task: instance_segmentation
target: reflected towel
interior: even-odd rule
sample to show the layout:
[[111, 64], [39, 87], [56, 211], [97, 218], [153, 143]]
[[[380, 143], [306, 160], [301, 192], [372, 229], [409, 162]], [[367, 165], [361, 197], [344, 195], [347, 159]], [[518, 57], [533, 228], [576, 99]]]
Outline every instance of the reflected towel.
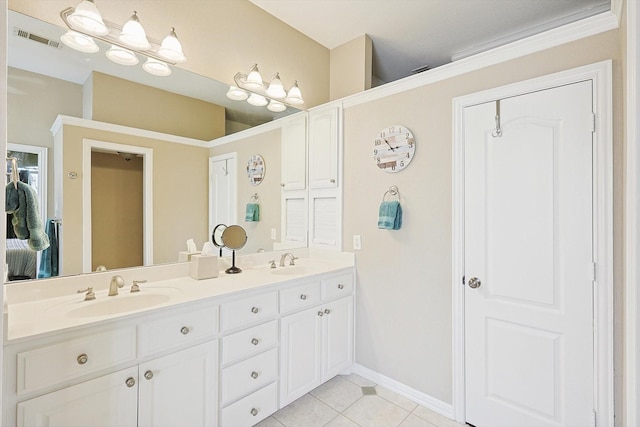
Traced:
[[388, 201], [390, 202], [383, 201], [379, 207], [379, 211], [378, 228], [380, 229], [399, 230], [402, 225], [402, 209], [398, 201]]
[[248, 203], [246, 206], [246, 210], [245, 221], [248, 222], [255, 222], [260, 221], [260, 211], [259, 204], [255, 203]]
[[40, 265], [37, 277], [40, 278], [46, 278], [58, 276], [58, 245], [56, 229], [56, 224], [51, 218], [46, 222], [45, 231], [49, 239], [50, 244], [49, 247], [42, 252]]
[[11, 181], [6, 187], [5, 212], [13, 214], [12, 223], [17, 238], [24, 240], [28, 240], [28, 244], [31, 249], [35, 251], [40, 251], [46, 249], [49, 245], [49, 240], [44, 231], [40, 217], [40, 211], [38, 206], [37, 195], [31, 186], [20, 181], [17, 181], [17, 189]]

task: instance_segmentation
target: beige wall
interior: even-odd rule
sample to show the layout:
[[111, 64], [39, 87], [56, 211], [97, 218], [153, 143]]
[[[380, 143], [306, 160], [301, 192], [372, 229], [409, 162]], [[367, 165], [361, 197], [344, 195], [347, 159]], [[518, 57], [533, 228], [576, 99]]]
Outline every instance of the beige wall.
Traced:
[[131, 267], [143, 265], [143, 159], [135, 156], [128, 161], [115, 153], [104, 153], [93, 151], [91, 159], [92, 264], [92, 270], [95, 271], [98, 266], [102, 265], [109, 269]]
[[[84, 138], [107, 142], [139, 146], [153, 149], [153, 208], [154, 264], [178, 261], [178, 251], [186, 250], [186, 241], [191, 237], [201, 244], [208, 239], [208, 148], [173, 143], [123, 134], [65, 125], [63, 129], [64, 152], [62, 178], [63, 182], [63, 212], [56, 212], [63, 220], [62, 234], [63, 268], [64, 274], [78, 273], [82, 271], [82, 183], [83, 179], [82, 162], [82, 142]], [[77, 179], [68, 179], [67, 174], [74, 170], [78, 175]], [[121, 208], [126, 213], [127, 205]]]
[[93, 72], [90, 96], [92, 116], [84, 118], [170, 134], [208, 141], [225, 135], [225, 111], [224, 107], [197, 99], [175, 94], [101, 73]]
[[[261, 248], [267, 251], [273, 250], [273, 241], [270, 237], [271, 228], [276, 228], [276, 235], [279, 241], [280, 232], [281, 210], [281, 133], [278, 129], [210, 149], [209, 155], [214, 156], [233, 152], [237, 153], [237, 190], [238, 204], [237, 208], [238, 218], [237, 224], [241, 225], [247, 231], [248, 239], [245, 247], [238, 253], [252, 253]], [[257, 186], [250, 185], [246, 171], [247, 163], [250, 156], [259, 153], [265, 161], [266, 173], [263, 181]], [[246, 205], [256, 192], [259, 198], [261, 216], [260, 222], [245, 222]]]
[[367, 35], [363, 35], [355, 39], [331, 50], [330, 55], [330, 99], [335, 100], [370, 89], [372, 82], [372, 41]]
[[[233, 84], [233, 77], [238, 71], [247, 72], [253, 63], [258, 63], [264, 78], [279, 72], [286, 87], [297, 80], [303, 92], [307, 108], [329, 101], [329, 50], [246, 0], [219, 0], [213, 1], [191, 0], [163, 0], [160, 8], [158, 0], [136, 0], [135, 6], [142, 24], [150, 37], [161, 40], [174, 26], [183, 46], [188, 61], [179, 67], [228, 84]], [[61, 26], [60, 11], [79, 2], [64, 0], [8, 0], [9, 9]], [[132, 13], [131, 0], [107, 0], [96, 2], [104, 18], [122, 25]], [[299, 60], [304, 54], [304, 61]]]
[[[621, 325], [622, 277], [621, 261], [622, 227], [622, 110], [621, 69], [618, 31], [603, 34], [402, 93], [349, 108], [344, 111], [344, 195], [344, 242], [351, 242], [353, 234], [362, 235], [362, 250], [357, 252], [357, 363], [447, 403], [452, 403], [452, 142], [452, 101], [455, 97], [607, 59], [613, 59], [614, 75], [614, 236], [616, 325]], [[411, 165], [399, 174], [388, 174], [377, 169], [370, 154], [373, 140], [378, 130], [393, 124], [403, 124], [413, 132], [417, 142], [416, 154]], [[392, 184], [399, 187], [404, 215], [403, 228], [398, 231], [377, 230], [377, 210], [383, 194]], [[616, 327], [616, 368], [621, 369], [620, 327]], [[617, 375], [616, 398], [620, 397], [620, 375]]]

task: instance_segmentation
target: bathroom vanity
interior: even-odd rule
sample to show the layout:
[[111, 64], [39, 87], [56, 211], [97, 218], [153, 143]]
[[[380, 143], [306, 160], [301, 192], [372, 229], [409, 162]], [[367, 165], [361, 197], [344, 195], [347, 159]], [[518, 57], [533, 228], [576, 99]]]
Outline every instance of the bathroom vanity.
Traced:
[[[106, 296], [111, 272], [41, 281], [7, 289], [4, 371], [4, 426], [251, 426], [339, 373], [349, 372], [353, 362], [354, 324], [354, 267], [352, 254], [335, 254], [328, 259], [302, 258], [296, 260], [297, 265], [271, 268], [269, 262], [252, 260], [252, 268], [244, 268], [243, 273], [198, 281], [188, 276], [188, 263], [119, 271], [126, 283], [117, 296]], [[84, 295], [75, 291], [91, 286], [87, 281], [96, 284], [96, 300], [84, 301]], [[132, 280], [143, 280], [140, 292], [129, 293]]]

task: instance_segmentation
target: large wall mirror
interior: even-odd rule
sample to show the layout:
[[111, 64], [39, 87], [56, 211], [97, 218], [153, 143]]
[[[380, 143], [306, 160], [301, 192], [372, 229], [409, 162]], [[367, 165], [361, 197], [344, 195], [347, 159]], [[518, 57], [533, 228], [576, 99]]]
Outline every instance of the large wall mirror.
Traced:
[[[222, 135], [244, 130], [298, 112], [290, 107], [282, 113], [273, 113], [262, 107], [253, 107], [245, 102], [231, 101], [225, 95], [229, 85], [174, 67], [171, 77], [148, 76], [140, 67], [127, 67], [111, 63], [103, 57], [107, 47], [101, 46], [100, 53], [88, 55], [71, 50], [59, 42], [63, 28], [9, 10], [8, 17], [8, 142], [16, 147], [42, 147], [47, 154], [38, 185], [43, 193], [43, 222], [52, 219], [60, 220], [59, 228], [68, 231], [76, 225], [78, 229], [73, 238], [79, 242], [91, 241], [91, 237], [82, 234], [82, 200], [78, 201], [78, 212], [68, 210], [73, 204], [65, 202], [64, 218], [56, 218], [56, 187], [61, 188], [60, 178], [72, 187], [76, 181], [80, 189], [81, 173], [76, 169], [55, 170], [56, 151], [51, 128], [59, 115], [81, 118], [89, 116], [98, 106], [87, 107], [86, 83], [96, 70], [99, 74], [224, 107], [226, 118]], [[187, 239], [195, 237], [200, 247], [210, 235], [208, 202], [209, 157], [226, 152], [235, 152], [239, 162], [247, 163], [246, 153], [261, 152], [269, 163], [270, 171], [262, 185], [249, 189], [237, 188], [237, 223], [247, 228], [248, 240], [241, 253], [275, 249], [280, 233], [274, 239], [274, 229], [279, 228], [280, 190], [279, 174], [273, 170], [280, 167], [280, 131], [270, 131], [264, 136], [254, 137], [240, 143], [214, 147], [172, 146], [170, 142], [139, 142], [141, 147], [153, 150], [154, 173], [165, 181], [154, 181], [154, 196], [152, 207], [155, 214], [152, 231], [154, 243], [153, 264], [175, 262]], [[123, 145], [137, 145], [136, 139], [98, 131], [83, 134], [77, 125], [64, 130], [66, 151], [68, 137], [81, 145], [87, 139]], [[244, 205], [258, 189], [262, 203], [268, 201], [274, 212], [262, 211], [262, 218], [272, 217], [248, 226], [244, 223]], [[100, 160], [98, 154], [103, 155], [106, 150], [94, 149], [96, 162], [125, 162], [131, 168], [142, 160], [134, 153], [111, 153], [115, 158]], [[60, 258], [73, 258], [74, 262], [61, 271], [65, 275], [87, 272], [81, 254], [60, 253]], [[195, 223], [202, 224], [195, 233], [183, 225]], [[275, 145], [271, 147], [251, 147], [253, 143]], [[92, 194], [92, 199], [100, 199], [105, 190], [100, 190], [100, 195]], [[115, 100], [110, 109], [118, 111], [119, 106]], [[203, 136], [198, 138], [205, 142], [216, 138]], [[188, 153], [184, 157], [174, 153]], [[183, 171], [190, 171], [186, 178]], [[238, 174], [247, 175], [241, 169]]]

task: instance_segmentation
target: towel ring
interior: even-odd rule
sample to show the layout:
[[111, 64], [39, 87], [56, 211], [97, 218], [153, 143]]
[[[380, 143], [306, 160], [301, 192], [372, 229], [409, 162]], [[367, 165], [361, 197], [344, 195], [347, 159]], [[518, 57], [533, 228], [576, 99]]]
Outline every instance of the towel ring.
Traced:
[[250, 202], [254, 201], [257, 202], [259, 201], [259, 198], [258, 193], [256, 193], [250, 197]]
[[384, 202], [387, 195], [389, 194], [392, 196], [397, 196], [397, 198], [398, 202], [400, 198], [399, 194], [399, 190], [398, 187], [394, 185], [395, 186], [391, 186], [384, 194], [382, 200]]

